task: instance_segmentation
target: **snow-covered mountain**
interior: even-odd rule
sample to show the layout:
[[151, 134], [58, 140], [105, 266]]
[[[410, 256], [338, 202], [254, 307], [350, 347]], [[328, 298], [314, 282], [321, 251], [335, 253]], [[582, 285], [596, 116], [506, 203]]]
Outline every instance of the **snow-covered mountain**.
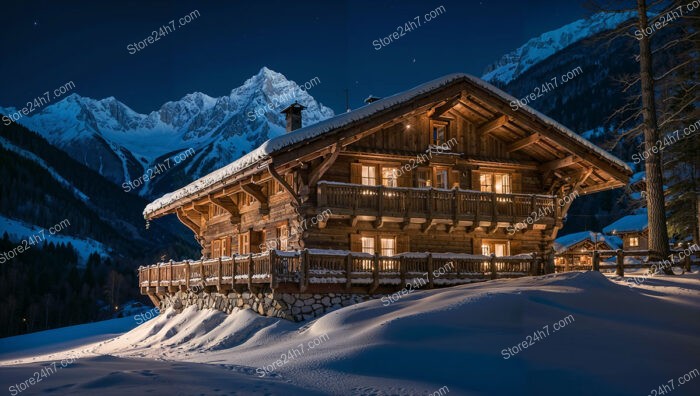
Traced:
[[520, 47], [504, 55], [497, 61], [486, 68], [485, 73], [481, 78], [495, 84], [504, 85], [519, 77], [522, 73], [561, 50], [577, 42], [602, 32], [616, 28], [622, 23], [635, 16], [633, 12], [614, 13], [602, 12], [587, 18], [578, 20], [553, 31], [547, 32], [528, 41]]
[[[148, 114], [137, 113], [113, 97], [97, 100], [72, 94], [61, 101], [19, 119], [18, 123], [41, 134], [51, 143], [69, 153], [72, 157], [120, 185], [137, 179], [172, 155], [191, 149], [195, 152], [179, 165], [177, 170], [169, 170], [137, 190], [140, 195], [150, 195], [187, 182], [233, 161], [268, 139], [285, 133], [285, 119], [279, 111], [296, 100], [304, 106], [303, 125], [313, 124], [335, 115], [331, 109], [322, 105], [294, 82], [286, 79], [284, 75], [263, 67], [256, 75], [248, 79], [243, 85], [232, 90], [228, 96], [216, 98], [197, 92], [189, 94], [177, 101], [167, 102], [159, 109]], [[0, 109], [0, 113], [14, 113], [14, 108]]]

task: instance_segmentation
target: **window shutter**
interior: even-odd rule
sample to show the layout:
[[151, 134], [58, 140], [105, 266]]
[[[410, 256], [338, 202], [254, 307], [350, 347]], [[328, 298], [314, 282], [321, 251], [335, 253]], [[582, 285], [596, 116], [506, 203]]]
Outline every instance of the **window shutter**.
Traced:
[[510, 173], [511, 179], [512, 194], [513, 193], [522, 193], [522, 174], [518, 173], [512, 173], [511, 175]]
[[400, 235], [396, 237], [397, 245], [396, 252], [399, 253], [410, 252], [410, 248], [409, 237], [408, 235]]
[[250, 231], [250, 238], [249, 242], [250, 250], [251, 253], [260, 253], [261, 249], [260, 250], [260, 245], [263, 241], [262, 240], [262, 232], [260, 231]]
[[357, 234], [350, 234], [350, 250], [354, 252], [362, 252], [362, 250], [361, 235]]
[[223, 254], [223, 255], [228, 256], [232, 256], [232, 236], [228, 236], [224, 238], [225, 248]]
[[361, 166], [363, 166], [359, 163], [351, 163], [351, 183], [356, 184], [361, 184], [362, 182], [362, 170]]
[[480, 172], [473, 170], [471, 172], [471, 189], [476, 191], [480, 191], [481, 190], [480, 179]]

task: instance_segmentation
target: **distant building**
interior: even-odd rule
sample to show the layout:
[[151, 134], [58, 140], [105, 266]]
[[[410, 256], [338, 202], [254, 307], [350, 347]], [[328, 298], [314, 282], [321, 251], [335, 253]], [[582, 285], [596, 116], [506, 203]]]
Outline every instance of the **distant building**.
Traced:
[[[588, 231], [584, 231], [559, 237], [554, 241], [555, 257], [555, 266], [558, 271], [563, 271], [587, 269], [592, 269], [592, 253], [594, 250], [603, 251], [610, 251], [619, 249], [622, 245], [622, 241], [619, 237]], [[600, 255], [603, 258], [611, 256], [610, 253]]]
[[629, 215], [621, 218], [604, 228], [603, 233], [618, 236], [623, 240], [622, 250], [648, 250], [648, 218], [646, 209], [640, 209], [637, 214]]

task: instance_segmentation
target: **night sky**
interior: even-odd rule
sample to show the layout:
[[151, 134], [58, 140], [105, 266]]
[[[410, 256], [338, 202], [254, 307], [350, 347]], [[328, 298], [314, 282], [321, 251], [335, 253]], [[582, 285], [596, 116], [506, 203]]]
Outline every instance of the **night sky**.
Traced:
[[[448, 73], [465, 72], [480, 76], [486, 66], [535, 36], [591, 14], [580, 2], [555, 0], [459, 1], [269, 1], [255, 0], [222, 2], [122, 1], [109, 5], [94, 1], [84, 2], [22, 1], [12, 5], [3, 4], [0, 19], [0, 77], [0, 107], [20, 106], [35, 97], [73, 80], [80, 95], [98, 98], [113, 96], [141, 113], [155, 110], [168, 100], [177, 100], [188, 93], [199, 91], [215, 97], [226, 95], [265, 65], [300, 84], [317, 77], [322, 81], [308, 92], [338, 113], [345, 109], [345, 88], [350, 89], [350, 107], [359, 107], [367, 95], [386, 96]], [[127, 45], [146, 39], [152, 31], [195, 10], [199, 10], [199, 17], [134, 54], [128, 54]], [[376, 51], [371, 41], [390, 35], [401, 25], [417, 16], [421, 16], [443, 5], [446, 12]]]

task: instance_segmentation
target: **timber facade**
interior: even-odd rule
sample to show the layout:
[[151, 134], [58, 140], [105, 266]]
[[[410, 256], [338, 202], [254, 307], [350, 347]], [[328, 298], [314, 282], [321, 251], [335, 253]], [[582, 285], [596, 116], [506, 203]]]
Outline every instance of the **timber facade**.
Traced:
[[[566, 196], [588, 194], [625, 185], [631, 173], [625, 164], [531, 109], [511, 110], [508, 96], [480, 80], [466, 75], [450, 75], [395, 96], [375, 101], [355, 111], [298, 130], [304, 107], [296, 103], [285, 109], [289, 133], [265, 143], [272, 148], [252, 159], [243, 157], [225, 178], [174, 193], [175, 199], [160, 199], [149, 206], [144, 213], [147, 220], [174, 213], [194, 234], [202, 247], [202, 259], [215, 265], [208, 275], [219, 277], [214, 284], [208, 284], [204, 272], [197, 273], [204, 286], [221, 286], [222, 279], [240, 280], [246, 287], [263, 278], [270, 289], [289, 290], [304, 292], [310, 288], [328, 292], [334, 290], [332, 280], [314, 287], [309, 271], [338, 274], [340, 288], [357, 292], [356, 286], [369, 283], [368, 295], [392, 284], [378, 280], [391, 272], [401, 285], [409, 272], [424, 272], [437, 267], [432, 256], [455, 258], [458, 262], [455, 279], [491, 279], [501, 272], [504, 276], [534, 274], [546, 271], [545, 260], [553, 261], [552, 244], [571, 202]], [[186, 285], [169, 270], [157, 270], [159, 278], [154, 289], [151, 271], [143, 272], [140, 281], [144, 294], [166, 293]], [[238, 269], [222, 270], [223, 262], [246, 262]], [[353, 273], [367, 272], [367, 281], [352, 283]], [[259, 274], [253, 262], [263, 256], [268, 257]], [[171, 282], [163, 290], [162, 276]]]

